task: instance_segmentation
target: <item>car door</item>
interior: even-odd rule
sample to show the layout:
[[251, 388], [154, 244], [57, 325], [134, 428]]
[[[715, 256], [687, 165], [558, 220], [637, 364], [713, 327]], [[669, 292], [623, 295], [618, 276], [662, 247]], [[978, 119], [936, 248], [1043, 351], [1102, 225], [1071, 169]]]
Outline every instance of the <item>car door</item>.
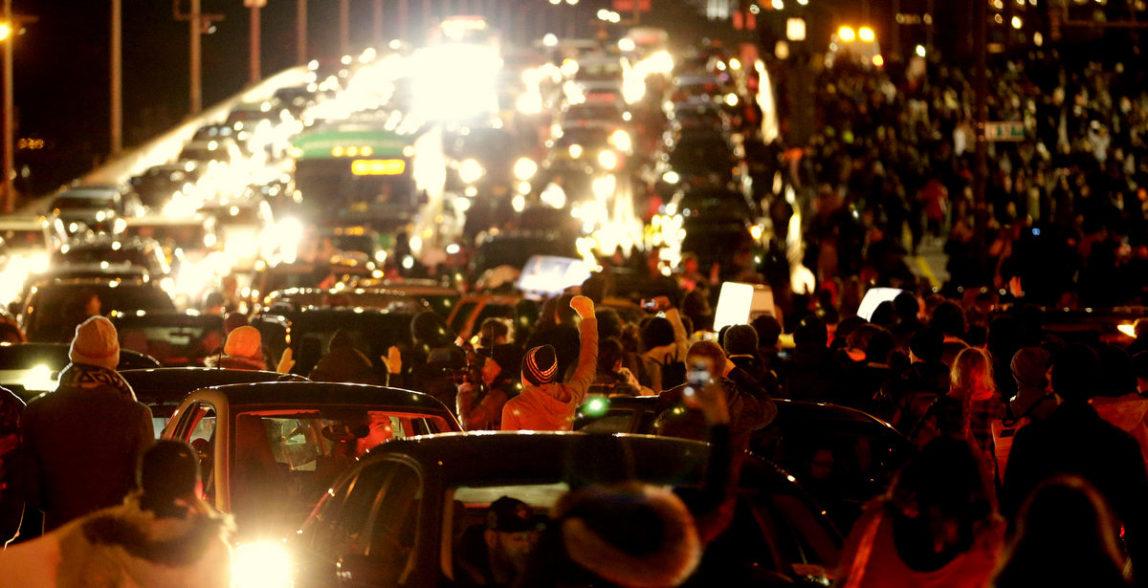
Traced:
[[302, 529], [302, 545], [305, 552], [303, 569], [308, 585], [323, 586], [397, 586], [406, 583], [415, 571], [415, 544], [419, 528], [418, 520], [423, 491], [422, 477], [417, 468], [405, 461], [388, 459], [366, 465], [340, 483], [328, 495]]
[[177, 410], [178, 418], [169, 422], [163, 434], [163, 438], [182, 441], [189, 444], [196, 452], [199, 459], [201, 479], [203, 483], [204, 500], [219, 507], [215, 499], [216, 493], [216, 464], [225, 462], [217, 457], [221, 452], [215, 441], [219, 410], [215, 403], [208, 400], [198, 399], [189, 399]]

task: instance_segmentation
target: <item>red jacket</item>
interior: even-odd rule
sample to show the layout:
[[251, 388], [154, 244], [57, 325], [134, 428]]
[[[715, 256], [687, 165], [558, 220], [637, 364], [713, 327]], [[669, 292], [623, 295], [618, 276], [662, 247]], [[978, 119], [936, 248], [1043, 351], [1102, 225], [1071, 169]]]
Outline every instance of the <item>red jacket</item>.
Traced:
[[595, 379], [598, 348], [597, 318], [583, 318], [580, 327], [580, 348], [577, 368], [568, 382], [525, 387], [520, 395], [508, 401], [503, 408], [501, 430], [571, 431], [575, 412], [583, 402], [587, 392]]

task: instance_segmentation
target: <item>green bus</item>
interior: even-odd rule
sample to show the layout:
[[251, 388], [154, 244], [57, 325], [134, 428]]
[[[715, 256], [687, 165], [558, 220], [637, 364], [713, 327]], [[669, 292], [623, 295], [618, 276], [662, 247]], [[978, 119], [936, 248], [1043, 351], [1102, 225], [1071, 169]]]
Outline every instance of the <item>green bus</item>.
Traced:
[[291, 149], [295, 167], [295, 182], [300, 206], [318, 220], [340, 224], [361, 224], [374, 225], [400, 223], [411, 220], [429, 199], [441, 197], [446, 175], [440, 130], [382, 111], [359, 112], [344, 120], [322, 122], [297, 137]]

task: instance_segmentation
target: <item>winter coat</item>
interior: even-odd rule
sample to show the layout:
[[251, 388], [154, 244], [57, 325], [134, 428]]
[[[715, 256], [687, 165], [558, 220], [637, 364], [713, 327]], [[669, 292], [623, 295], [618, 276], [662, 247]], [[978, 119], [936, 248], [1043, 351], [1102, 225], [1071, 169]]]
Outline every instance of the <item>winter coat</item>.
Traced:
[[363, 384], [382, 385], [383, 383], [374, 370], [369, 359], [362, 353], [352, 347], [345, 346], [333, 348], [319, 360], [308, 376], [312, 381], [359, 383]]
[[1141, 454], [1148, 470], [1148, 400], [1136, 393], [1115, 397], [1094, 397], [1091, 401], [1092, 406], [1103, 419], [1131, 435], [1136, 440], [1140, 447]]
[[484, 430], [499, 430], [504, 407], [513, 392], [512, 383], [500, 377], [498, 381], [486, 387], [486, 391], [480, 393], [479, 386], [468, 383], [459, 387], [456, 399], [456, 412], [465, 431]]
[[652, 348], [641, 354], [640, 359], [642, 369], [639, 378], [640, 383], [657, 393], [680, 384], [680, 382], [662, 383], [662, 368], [667, 365], [679, 362], [683, 364], [682, 373], [685, 373], [684, 364], [689, 346], [688, 337], [681, 319], [680, 312], [672, 308], [664, 312], [667, 319], [670, 323], [673, 329], [675, 339], [672, 343]]
[[14, 536], [19, 523], [23, 509], [23, 497], [19, 490], [19, 481], [17, 477], [19, 471], [18, 460], [18, 451], [20, 424], [21, 417], [25, 408], [25, 402], [5, 388], [0, 388], [0, 544]]
[[520, 395], [508, 401], [503, 408], [501, 430], [533, 430], [568, 431], [572, 430], [575, 411], [582, 404], [586, 394], [594, 380], [597, 366], [598, 340], [597, 318], [583, 318], [580, 327], [580, 347], [578, 363], [573, 375], [567, 383], [556, 382], [539, 386], [526, 386]]
[[1148, 496], [1148, 477], [1139, 445], [1129, 434], [1102, 419], [1096, 410], [1086, 403], [1071, 402], [1060, 405], [1054, 413], [1046, 419], [1029, 424], [1016, 433], [1009, 459], [1000, 501], [1003, 515], [1015, 516], [1022, 502], [1038, 484], [1056, 475], [1073, 474], [1083, 477], [1099, 491], [1126, 530], [1125, 539], [1135, 569], [1148, 569], [1148, 510], [1143, 497]]
[[185, 518], [156, 518], [153, 512], [141, 510], [136, 495], [131, 495], [122, 505], [101, 510], [82, 517], [38, 539], [12, 546], [0, 553], [0, 585], [30, 588], [110, 587], [224, 588], [229, 585], [231, 552], [229, 542], [234, 526], [229, 516], [217, 513], [205, 503], [196, 501]]
[[[777, 405], [766, 390], [750, 374], [736, 367], [719, 380], [725, 392], [730, 416], [730, 430], [735, 451], [740, 452], [748, 448], [752, 433], [769, 425], [777, 415]], [[699, 411], [679, 411], [684, 405], [685, 384], [659, 394], [656, 410], [657, 416], [656, 424], [659, 434], [698, 440], [706, 440], [706, 425]]]
[[133, 391], [118, 373], [103, 368], [80, 364], [70, 364], [60, 373], [57, 390], [29, 405], [23, 416], [21, 435], [27, 470], [25, 477], [29, 501], [45, 512], [45, 530], [52, 530], [71, 520], [99, 509], [119, 505], [133, 486], [139, 456], [155, 442], [152, 414], [147, 406], [136, 401]]

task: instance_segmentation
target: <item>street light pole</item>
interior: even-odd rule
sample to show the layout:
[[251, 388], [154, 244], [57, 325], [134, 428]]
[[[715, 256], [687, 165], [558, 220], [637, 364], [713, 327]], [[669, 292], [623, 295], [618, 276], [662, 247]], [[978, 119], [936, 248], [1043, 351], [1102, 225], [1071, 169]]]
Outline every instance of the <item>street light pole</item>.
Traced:
[[349, 24], [349, 0], [339, 0], [339, 40], [340, 56], [350, 55]]
[[250, 62], [249, 83], [253, 85], [259, 82], [261, 78], [261, 57], [260, 4], [257, 0], [250, 2]]
[[114, 157], [119, 154], [122, 149], [122, 0], [111, 0], [111, 33], [110, 118], [110, 155]]
[[296, 57], [297, 65], [304, 65], [307, 61], [307, 0], [297, 0], [296, 40], [297, 38]]
[[373, 0], [373, 42], [376, 47], [381, 47], [384, 38], [383, 23], [383, 0]]
[[11, 0], [3, 0], [3, 18], [8, 31], [3, 41], [4, 52], [3, 57], [3, 152], [2, 179], [4, 204], [4, 211], [9, 214], [14, 210], [15, 194], [13, 181], [14, 171], [14, 129], [13, 52], [14, 46], [13, 39], [16, 29], [13, 21]]
[[190, 0], [189, 30], [190, 36], [190, 113], [194, 115], [199, 114], [202, 108], [201, 77], [201, 35], [202, 31], [201, 16], [201, 0]]

